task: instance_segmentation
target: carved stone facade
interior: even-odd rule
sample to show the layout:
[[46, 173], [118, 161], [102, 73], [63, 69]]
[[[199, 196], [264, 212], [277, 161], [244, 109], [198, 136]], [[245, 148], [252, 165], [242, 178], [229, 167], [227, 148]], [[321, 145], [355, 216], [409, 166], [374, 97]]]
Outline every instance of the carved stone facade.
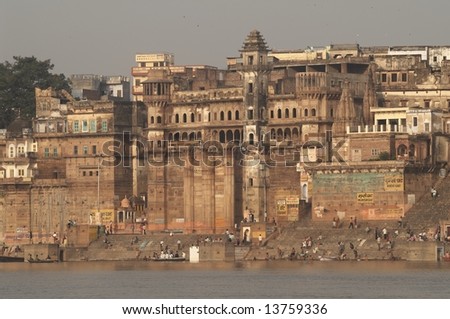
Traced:
[[[31, 179], [9, 180], [4, 167], [0, 203], [0, 234], [12, 241], [31, 231], [33, 235], [32, 241], [51, 241], [53, 231], [64, 235], [68, 221], [81, 225], [114, 225], [115, 231], [131, 231], [145, 225], [149, 231], [170, 231], [222, 233], [244, 220], [290, 222], [303, 218], [309, 204], [313, 209], [338, 211], [369, 219], [385, 218], [379, 211], [384, 206], [392, 208], [392, 218], [410, 207], [406, 191], [418, 196], [426, 190], [419, 188], [423, 180], [409, 183], [407, 164], [435, 165], [447, 162], [450, 157], [448, 101], [449, 74], [445, 47], [362, 48], [358, 45], [336, 45], [315, 49], [291, 51], [271, 51], [260, 33], [255, 30], [248, 34], [237, 57], [228, 58], [226, 71], [207, 65], [176, 66], [172, 54], [140, 54], [136, 56], [137, 66], [132, 69], [134, 102], [75, 100], [67, 92], [36, 90], [37, 116], [33, 123], [33, 133], [28, 145], [36, 145]], [[404, 184], [389, 184], [391, 193], [384, 196], [385, 184], [380, 182], [373, 192], [351, 188], [353, 181], [390, 175], [390, 169], [403, 176]], [[10, 141], [0, 142], [0, 148], [6, 155]], [[394, 162], [366, 162], [381, 159], [385, 155]], [[343, 198], [337, 184], [349, 190]], [[131, 202], [126, 208], [122, 204], [124, 197]]]

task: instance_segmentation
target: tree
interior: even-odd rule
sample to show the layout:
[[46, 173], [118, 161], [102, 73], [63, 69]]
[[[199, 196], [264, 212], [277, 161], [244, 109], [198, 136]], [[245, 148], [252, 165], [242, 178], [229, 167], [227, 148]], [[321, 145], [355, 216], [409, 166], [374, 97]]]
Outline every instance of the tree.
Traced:
[[70, 83], [63, 74], [54, 74], [50, 73], [54, 66], [49, 60], [41, 61], [37, 60], [34, 56], [30, 57], [25, 57], [13, 56], [14, 61], [12, 64], [6, 61], [0, 65], [0, 115], [0, 128], [6, 128], [15, 118], [19, 116], [25, 119], [32, 119], [35, 115], [35, 88], [45, 89], [52, 87], [58, 90], [64, 89], [70, 92]]

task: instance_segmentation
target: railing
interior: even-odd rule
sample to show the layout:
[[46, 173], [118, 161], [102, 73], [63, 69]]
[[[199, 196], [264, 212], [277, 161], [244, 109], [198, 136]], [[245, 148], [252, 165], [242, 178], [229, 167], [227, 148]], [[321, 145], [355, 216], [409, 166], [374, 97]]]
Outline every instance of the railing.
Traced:
[[347, 134], [370, 133], [407, 133], [407, 127], [402, 125], [374, 125], [368, 126], [370, 125], [366, 125], [364, 126], [359, 126], [353, 127], [347, 126], [346, 130]]

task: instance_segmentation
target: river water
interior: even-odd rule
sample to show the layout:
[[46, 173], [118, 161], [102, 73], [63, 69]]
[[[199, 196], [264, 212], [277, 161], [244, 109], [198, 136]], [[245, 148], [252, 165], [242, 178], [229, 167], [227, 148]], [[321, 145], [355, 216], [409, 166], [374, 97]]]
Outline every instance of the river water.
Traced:
[[52, 298], [101, 299], [105, 298], [138, 299], [167, 298], [171, 299], [200, 298], [263, 298], [268, 299], [281, 298], [409, 298], [448, 298], [450, 294], [450, 263], [423, 262], [347, 261], [342, 262], [264, 261], [225, 263], [207, 263], [191, 264], [187, 262], [178, 263], [134, 262], [77, 262], [48, 264], [0, 263], [0, 298], [18, 299], [23, 298]]

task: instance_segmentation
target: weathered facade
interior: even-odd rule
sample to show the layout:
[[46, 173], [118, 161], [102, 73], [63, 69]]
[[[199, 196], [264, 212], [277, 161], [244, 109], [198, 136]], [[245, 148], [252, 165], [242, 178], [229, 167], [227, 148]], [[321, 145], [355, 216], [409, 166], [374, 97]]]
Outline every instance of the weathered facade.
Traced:
[[[362, 219], [389, 219], [404, 214], [434, 181], [427, 173], [448, 162], [450, 122], [448, 111], [450, 86], [446, 47], [381, 47], [363, 48], [358, 45], [333, 45], [314, 49], [287, 51], [271, 51], [260, 33], [255, 30], [248, 33], [238, 56], [227, 58], [227, 71], [205, 65], [176, 66], [173, 54], [136, 54], [136, 66], [132, 68], [134, 102], [122, 102], [113, 96], [108, 99], [77, 99], [62, 91], [36, 90], [36, 113], [31, 136], [27, 130], [17, 139], [0, 138], [0, 150], [4, 153], [0, 173], [2, 192], [0, 212], [0, 236], [9, 241], [51, 242], [53, 232], [74, 237], [88, 236], [77, 243], [88, 242], [89, 225], [113, 226], [114, 231], [132, 231], [144, 226], [148, 231], [182, 231], [188, 233], [222, 233], [244, 220], [262, 223], [274, 220], [280, 223], [296, 221], [307, 215], [310, 204], [313, 219], [324, 220], [352, 216]], [[100, 78], [78, 76], [82, 86], [98, 87]], [[26, 160], [15, 156], [23, 151], [26, 147]], [[79, 225], [77, 232], [67, 226]], [[412, 167], [419, 167], [420, 177]]]

